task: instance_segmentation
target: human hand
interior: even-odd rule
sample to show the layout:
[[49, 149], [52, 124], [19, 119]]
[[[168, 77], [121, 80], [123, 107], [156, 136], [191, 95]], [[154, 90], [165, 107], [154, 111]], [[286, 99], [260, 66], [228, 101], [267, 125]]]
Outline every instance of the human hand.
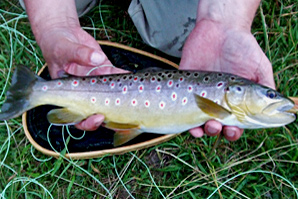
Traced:
[[[234, 24], [224, 23], [209, 19], [206, 17], [197, 19], [196, 26], [189, 36], [184, 46], [180, 66], [179, 68], [185, 70], [193, 70], [218, 71], [232, 73], [241, 76], [272, 88], [275, 87], [273, 76], [272, 68], [271, 64], [253, 36], [250, 32], [250, 28], [233, 27]], [[232, 141], [239, 139], [243, 132], [243, 130], [233, 126], [222, 126], [218, 121], [212, 120], [205, 123], [204, 130], [201, 126], [190, 130], [190, 133], [195, 137], [201, 137], [205, 133], [210, 136], [218, 135], [223, 130], [224, 135], [227, 140]]]
[[[91, 69], [97, 66], [106, 66], [92, 71], [90, 75], [95, 75], [117, 73], [122, 73], [126, 71], [113, 67], [111, 63], [101, 49], [98, 43], [86, 32], [79, 27], [70, 28], [56, 27], [47, 32], [43, 37], [46, 39], [41, 40], [41, 48], [44, 56], [47, 62], [50, 74], [52, 78], [57, 78], [62, 76], [66, 71], [66, 73], [78, 76], [86, 76]], [[76, 127], [82, 130], [94, 130], [98, 128], [104, 120], [104, 115], [92, 115], [85, 120], [76, 125]]]
[[[114, 73], [122, 73], [126, 71], [112, 67], [110, 62], [106, 56], [102, 51], [98, 43], [86, 32], [81, 28], [76, 11], [75, 1], [71, 0], [50, 0], [52, 1], [44, 0], [37, 1], [33, 0], [24, 0], [31, 27], [37, 42], [41, 49], [44, 57], [48, 65], [49, 71], [52, 78], [62, 77], [66, 73], [78, 76], [86, 76], [89, 71], [95, 67], [108, 65], [108, 67], [103, 67], [92, 71], [91, 75], [107, 74]], [[84, 130], [96, 130], [104, 120], [104, 115], [93, 115], [75, 126], [78, 128]]]

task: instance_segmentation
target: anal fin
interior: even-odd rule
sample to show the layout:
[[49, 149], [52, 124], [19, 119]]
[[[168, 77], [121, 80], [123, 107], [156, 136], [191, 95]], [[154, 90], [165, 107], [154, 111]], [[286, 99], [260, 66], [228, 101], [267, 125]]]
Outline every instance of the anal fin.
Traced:
[[78, 123], [86, 118], [86, 117], [79, 113], [66, 108], [63, 108], [59, 109], [54, 109], [49, 112], [48, 111], [47, 117], [48, 121], [53, 124], [58, 125], [74, 124]]
[[140, 132], [139, 131], [135, 129], [130, 129], [132, 130], [124, 130], [116, 131], [116, 133], [114, 135], [114, 147], [116, 147], [124, 144], [128, 142], [136, 137], [142, 133]]
[[103, 126], [110, 129], [117, 131], [118, 130], [124, 130], [135, 129], [139, 129], [139, 125], [126, 123], [120, 123], [112, 122], [108, 122], [103, 125]]

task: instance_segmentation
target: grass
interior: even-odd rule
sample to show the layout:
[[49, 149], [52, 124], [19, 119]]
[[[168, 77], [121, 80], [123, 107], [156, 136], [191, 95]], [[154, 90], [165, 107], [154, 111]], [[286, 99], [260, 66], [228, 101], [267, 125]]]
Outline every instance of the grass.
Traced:
[[[0, 198], [104, 198], [108, 196], [115, 198], [242, 198], [298, 198], [297, 192], [298, 182], [297, 172], [298, 168], [298, 126], [297, 121], [285, 127], [273, 129], [246, 131], [239, 141], [233, 143], [222, 139], [215, 152], [211, 152], [216, 139], [212, 137], [205, 137], [196, 139], [185, 133], [170, 141], [147, 149], [116, 156], [87, 160], [52, 159], [36, 151], [25, 137], [22, 128], [21, 119], [17, 118], [4, 122], [0, 122]], [[287, 96], [298, 96], [298, 53], [297, 49], [298, 37], [298, 3], [294, 0], [267, 0], [262, 2], [254, 21], [252, 31], [261, 47], [272, 62], [277, 89]], [[0, 2], [0, 103], [4, 102], [4, 93], [9, 85], [12, 71], [17, 64], [23, 64], [31, 66], [32, 70], [37, 71], [44, 64], [44, 60], [31, 32], [29, 24], [25, 14], [16, 1], [5, 0]], [[101, 11], [102, 19], [99, 14], [99, 7], [95, 8], [81, 19], [82, 26], [97, 39], [106, 39], [160, 54], [142, 42], [126, 11], [129, 1], [113, 1], [102, 1]], [[102, 21], [105, 23], [106, 33], [103, 26]]]

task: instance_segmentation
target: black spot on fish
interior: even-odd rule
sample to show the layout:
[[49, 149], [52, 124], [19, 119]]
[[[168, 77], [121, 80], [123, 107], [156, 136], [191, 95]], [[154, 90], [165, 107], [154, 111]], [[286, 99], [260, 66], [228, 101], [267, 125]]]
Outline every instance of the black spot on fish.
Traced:
[[176, 84], [176, 88], [179, 88], [180, 84]]
[[194, 73], [194, 77], [198, 77], [198, 73]]
[[149, 76], [149, 73], [148, 72], [144, 74], [145, 77]]
[[165, 74], [168, 74], [169, 72], [170, 71], [165, 71]]
[[144, 78], [142, 78], [141, 77], [140, 82], [143, 82], [144, 80]]
[[178, 72], [175, 70], [171, 72], [174, 74], [176, 74]]
[[192, 73], [188, 72], [187, 71], [186, 76], [190, 76], [191, 74]]
[[134, 77], [130, 76], [129, 75], [129, 79], [132, 79]]
[[131, 82], [130, 81], [129, 86], [132, 86], [133, 83]]
[[162, 73], [158, 73], [158, 76], [162, 76], [163, 74]]
[[122, 87], [122, 83], [119, 83], [119, 87]]
[[200, 83], [198, 81], [197, 86], [200, 86]]
[[184, 71], [179, 71], [179, 74], [182, 74], [183, 72]]
[[161, 79], [159, 78], [156, 79], [158, 80], [156, 81], [161, 82]]
[[82, 80], [83, 81], [85, 81], [87, 79], [83, 77]]
[[112, 78], [110, 76], [109, 81], [112, 81]]
[[168, 74], [168, 78], [171, 78], [173, 75], [172, 74]]
[[165, 78], [165, 75], [160, 76], [163, 78]]
[[208, 82], [209, 81], [209, 77], [207, 75], [204, 79], [205, 82]]
[[227, 86], [224, 90], [225, 92], [229, 92], [230, 90], [229, 86], [228, 88]]
[[127, 78], [127, 76], [123, 76], [123, 78], [121, 79], [126, 80]]
[[222, 73], [218, 73], [218, 77], [221, 77], [223, 74]]
[[117, 79], [117, 82], [120, 82], [120, 79]]
[[229, 78], [231, 79], [229, 80], [234, 81], [235, 79], [235, 77], [233, 76]]

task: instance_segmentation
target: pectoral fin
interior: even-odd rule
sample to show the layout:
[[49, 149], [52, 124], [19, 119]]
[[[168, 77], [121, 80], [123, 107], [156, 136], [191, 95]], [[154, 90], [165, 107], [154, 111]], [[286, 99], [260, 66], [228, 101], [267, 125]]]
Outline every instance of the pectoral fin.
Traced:
[[86, 118], [86, 117], [79, 113], [66, 108], [63, 108], [59, 109], [54, 109], [50, 111], [47, 115], [47, 118], [50, 123], [58, 125], [73, 124], [74, 124], [78, 123]]
[[223, 107], [212, 101], [206, 98], [204, 98], [198, 95], [195, 95], [195, 99], [198, 107], [205, 113], [210, 116], [214, 118], [223, 119], [231, 115], [231, 112]]
[[127, 130], [117, 131], [114, 135], [114, 147], [116, 147], [124, 144], [128, 142], [136, 137], [142, 133], [140, 132], [139, 131], [135, 129], [130, 129], [132, 130]]

